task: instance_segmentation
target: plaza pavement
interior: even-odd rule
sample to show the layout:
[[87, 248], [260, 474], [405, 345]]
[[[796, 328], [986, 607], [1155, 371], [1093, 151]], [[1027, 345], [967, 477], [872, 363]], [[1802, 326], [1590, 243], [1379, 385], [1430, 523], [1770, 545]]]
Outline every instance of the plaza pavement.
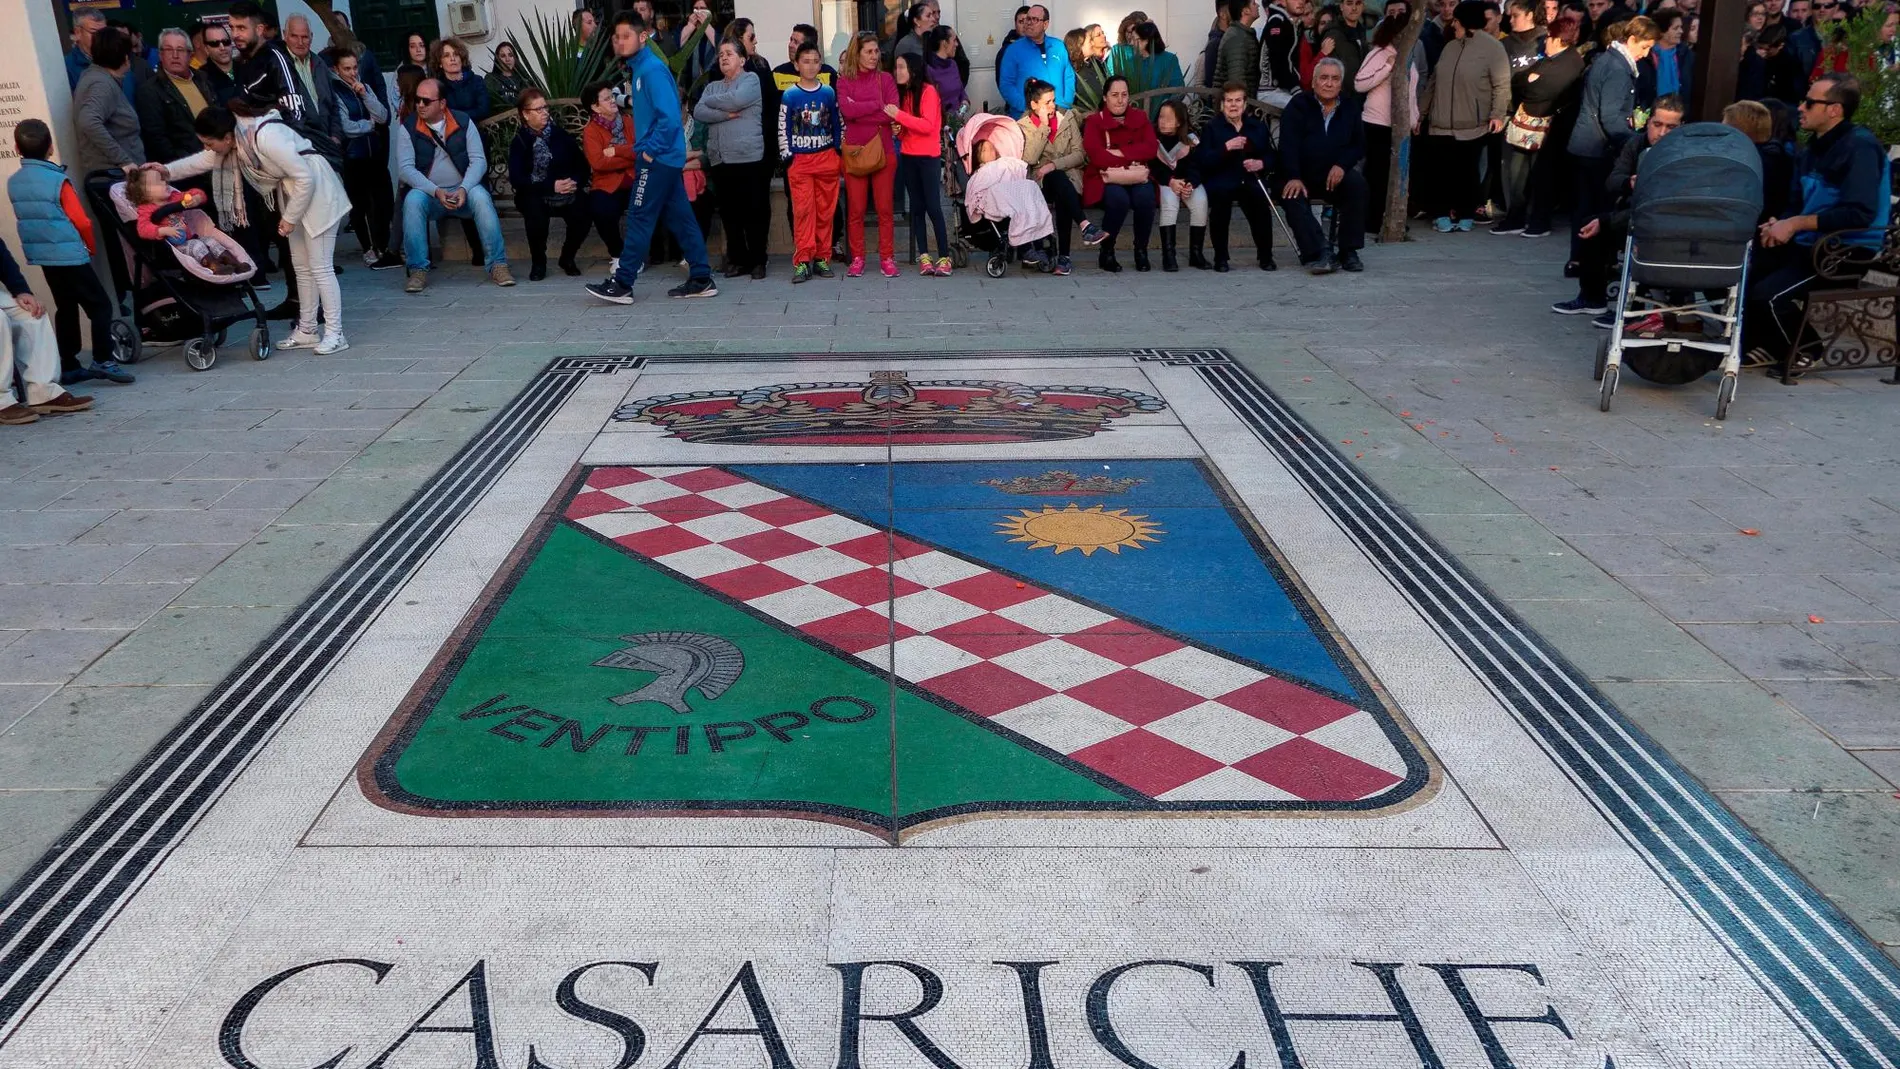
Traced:
[[1314, 279], [1293, 271], [1102, 276], [1087, 259], [1074, 277], [823, 280], [793, 289], [781, 262], [767, 281], [733, 280], [714, 301], [666, 301], [678, 270], [659, 268], [625, 309], [590, 301], [569, 278], [497, 290], [466, 265], [439, 271], [423, 296], [402, 295], [400, 274], [351, 270], [343, 277], [351, 351], [331, 357], [285, 352], [260, 365], [232, 347], [209, 373], [190, 372], [174, 349], [161, 350], [132, 387], [99, 386], [95, 412], [0, 432], [0, 885], [19, 874], [553, 355], [783, 350], [852, 352], [1088, 346], [1222, 346], [1247, 363], [1686, 766], [1895, 956], [1900, 950], [1900, 584], [1900, 429], [1894, 392], [1868, 372], [1788, 387], [1748, 375], [1727, 425], [1714, 423], [1711, 383], [1666, 390], [1627, 379], [1612, 414], [1599, 414], [1588, 370], [1597, 331], [1544, 310], [1570, 291], [1559, 275], [1561, 242], [1495, 238], [1480, 232], [1370, 249], [1367, 274]]

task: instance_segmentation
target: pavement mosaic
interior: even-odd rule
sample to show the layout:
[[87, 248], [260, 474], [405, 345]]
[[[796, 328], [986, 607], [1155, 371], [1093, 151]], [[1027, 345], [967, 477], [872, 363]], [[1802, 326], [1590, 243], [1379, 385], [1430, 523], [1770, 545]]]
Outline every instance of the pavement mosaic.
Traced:
[[[1748, 381], [1727, 427], [1707, 419], [1712, 393], [1627, 389], [1613, 416], [1594, 412], [1582, 332], [1517, 311], [1453, 312], [1391, 281], [1162, 279], [1156, 299], [1099, 306], [1098, 279], [951, 280], [988, 327], [890, 282], [801, 302], [738, 286], [729, 305], [578, 309], [546, 292], [432, 289], [427, 304], [369, 292], [350, 356], [157, 374], [102, 404], [101, 420], [7, 441], [35, 462], [1, 485], [12, 557], [0, 787], [18, 883], [0, 903], [0, 1065], [194, 1066], [1095, 1065], [1791, 1066], [1900, 1065], [1900, 974], [1881, 948], [1894, 942], [1894, 722], [1882, 642], [1896, 566], [1883, 549], [1881, 386], [1866, 377], [1785, 389]], [[1455, 239], [1379, 251], [1395, 268], [1447, 259], [1483, 295], [1528, 304], [1521, 263]], [[1261, 305], [1224, 332], [1194, 326], [1266, 286], [1326, 309], [1304, 327]], [[719, 345], [643, 344], [668, 316], [717, 314]], [[1019, 333], [1018, 311], [1065, 341]]]

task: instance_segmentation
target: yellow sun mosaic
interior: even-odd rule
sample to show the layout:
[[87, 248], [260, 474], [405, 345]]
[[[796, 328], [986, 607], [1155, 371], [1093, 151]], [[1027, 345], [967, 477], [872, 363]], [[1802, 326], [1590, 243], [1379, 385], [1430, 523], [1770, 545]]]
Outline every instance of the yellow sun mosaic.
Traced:
[[999, 533], [1010, 536], [1009, 542], [1028, 542], [1030, 549], [1054, 548], [1057, 555], [1077, 548], [1087, 557], [1102, 548], [1118, 555], [1121, 547], [1144, 548], [1143, 543], [1156, 543], [1165, 531], [1142, 515], [1129, 515], [1126, 509], [1107, 510], [1099, 504], [1086, 509], [1070, 502], [1064, 509], [1046, 506], [1039, 510], [1027, 510], [1007, 517], [998, 524]]

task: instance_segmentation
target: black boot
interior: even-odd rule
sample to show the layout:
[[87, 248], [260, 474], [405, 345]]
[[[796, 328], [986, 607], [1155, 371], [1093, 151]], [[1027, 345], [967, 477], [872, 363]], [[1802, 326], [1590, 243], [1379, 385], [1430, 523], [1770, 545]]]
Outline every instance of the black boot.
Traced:
[[1122, 269], [1115, 255], [1114, 248], [1115, 239], [1111, 237], [1101, 245], [1098, 260], [1098, 264], [1101, 270], [1110, 273], [1119, 273]]
[[531, 265], [528, 280], [532, 282], [542, 281], [546, 278], [547, 266], [545, 259], [533, 259]]
[[1150, 260], [1146, 246], [1142, 245], [1134, 249], [1133, 254], [1136, 272], [1147, 272], [1151, 270]]
[[1189, 265], [1195, 269], [1208, 270], [1211, 265], [1202, 252], [1206, 234], [1206, 226], [1189, 226]]
[[1160, 228], [1160, 236], [1162, 263], [1162, 270], [1169, 273], [1178, 272], [1179, 268], [1177, 253], [1177, 226], [1171, 225]]

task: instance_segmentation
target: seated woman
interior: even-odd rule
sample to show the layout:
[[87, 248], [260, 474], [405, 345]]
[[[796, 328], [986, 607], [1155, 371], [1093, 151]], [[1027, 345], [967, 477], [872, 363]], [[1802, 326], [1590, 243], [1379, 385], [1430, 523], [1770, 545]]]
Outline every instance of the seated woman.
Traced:
[[1104, 84], [1103, 109], [1089, 116], [1083, 127], [1083, 140], [1089, 163], [1085, 173], [1084, 204], [1103, 206], [1103, 230], [1108, 234], [1097, 261], [1102, 270], [1112, 273], [1122, 270], [1115, 256], [1115, 244], [1124, 221], [1132, 210], [1134, 217], [1134, 261], [1137, 272], [1151, 270], [1146, 247], [1156, 214], [1157, 198], [1147, 165], [1155, 156], [1159, 144], [1145, 112], [1131, 107], [1127, 77], [1112, 74]]
[[572, 278], [583, 273], [574, 259], [587, 235], [590, 213], [583, 188], [590, 178], [587, 163], [576, 140], [552, 119], [548, 101], [543, 91], [532, 87], [522, 90], [515, 103], [520, 126], [509, 148], [509, 179], [525, 224], [531, 257], [530, 282], [546, 279], [548, 238], [551, 218], [558, 216], [565, 221], [564, 239], [558, 262], [564, 273]]
[[1155, 121], [1158, 149], [1148, 168], [1158, 191], [1163, 272], [1179, 271], [1177, 255], [1177, 220], [1183, 205], [1187, 207], [1190, 223], [1190, 266], [1204, 270], [1211, 266], [1203, 254], [1208, 208], [1207, 192], [1188, 179], [1184, 164], [1199, 139], [1192, 129], [1188, 109], [1180, 100], [1169, 100], [1162, 104]]
[[1273, 149], [1270, 132], [1262, 120], [1247, 113], [1248, 87], [1235, 81], [1223, 86], [1221, 112], [1210, 118], [1200, 134], [1200, 143], [1186, 161], [1194, 177], [1207, 192], [1209, 207], [1209, 229], [1217, 272], [1230, 272], [1228, 233], [1233, 207], [1237, 202], [1247, 218], [1259, 258], [1260, 269], [1270, 271], [1278, 269], [1272, 255], [1272, 221], [1266, 182]]
[[633, 148], [635, 133], [632, 117], [621, 114], [615, 101], [612, 84], [602, 82], [584, 89], [581, 100], [588, 106], [589, 118], [583, 133], [584, 152], [592, 177], [588, 208], [598, 231], [608, 247], [610, 257], [618, 260], [622, 247], [623, 223], [631, 190], [631, 180], [635, 163]]
[[1082, 146], [1082, 125], [1072, 112], [1061, 112], [1056, 108], [1054, 87], [1049, 83], [1030, 77], [1025, 86], [1026, 111], [1019, 123], [1025, 142], [1023, 156], [1031, 179], [1038, 182], [1054, 215], [1056, 252], [1055, 275], [1067, 275], [1071, 272], [1070, 249], [1071, 229], [1078, 224], [1082, 227], [1084, 245], [1099, 245], [1108, 235], [1085, 218], [1081, 197], [1087, 155]]

